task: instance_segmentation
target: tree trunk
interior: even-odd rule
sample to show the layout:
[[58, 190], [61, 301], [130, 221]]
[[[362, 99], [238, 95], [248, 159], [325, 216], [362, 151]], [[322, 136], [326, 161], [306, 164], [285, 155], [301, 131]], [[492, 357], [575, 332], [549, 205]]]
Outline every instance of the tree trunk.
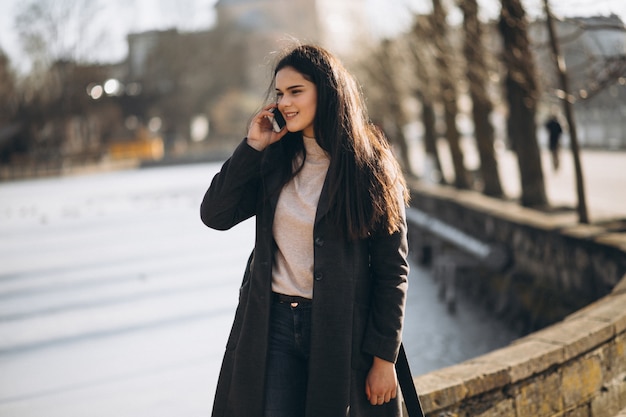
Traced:
[[460, 5], [464, 14], [464, 21], [463, 25], [465, 34], [464, 45], [464, 53], [466, 60], [466, 74], [469, 85], [469, 92], [473, 103], [472, 114], [474, 125], [474, 133], [480, 159], [480, 172], [483, 183], [483, 194], [501, 198], [503, 194], [494, 147], [494, 129], [489, 119], [493, 106], [487, 92], [487, 83], [488, 75], [485, 52], [482, 41], [482, 29], [478, 17], [478, 6], [476, 0], [461, 0]]
[[389, 139], [391, 144], [396, 146], [396, 149], [399, 155], [398, 156], [401, 167], [406, 174], [410, 176], [415, 176], [412, 166], [405, 134], [403, 129], [405, 120], [403, 116], [404, 111], [401, 107], [399, 103], [395, 103], [392, 99], [388, 103], [393, 125], [393, 133]]
[[565, 93], [562, 102], [570, 134], [570, 140], [576, 176], [576, 185], [578, 200], [577, 210], [580, 223], [589, 223], [583, 178], [582, 167], [580, 160], [576, 124], [571, 104], [568, 100], [570, 96], [569, 89], [569, 80], [567, 74], [564, 60], [561, 56], [548, 0], [544, 0], [544, 5], [547, 18], [546, 22], [548, 27], [553, 58], [555, 62], [561, 90]]
[[419, 92], [416, 94], [422, 105], [422, 120], [424, 132], [424, 136], [423, 136], [425, 152], [428, 162], [432, 164], [432, 172], [428, 172], [431, 181], [442, 184], [447, 184], [446, 179], [445, 179], [437, 146], [436, 122], [434, 106], [433, 102], [425, 95]]
[[440, 0], [433, 0], [433, 17], [437, 67], [439, 75], [441, 93], [444, 109], [444, 117], [446, 128], [446, 137], [450, 150], [453, 165], [455, 173], [455, 178], [454, 185], [460, 189], [469, 189], [470, 185], [467, 172], [464, 165], [464, 156], [460, 144], [460, 135], [456, 123], [456, 117], [458, 112], [457, 103], [457, 92], [449, 60], [449, 52], [452, 48], [446, 40], [447, 31], [446, 14]]
[[509, 106], [509, 115], [507, 124], [509, 139], [513, 148], [517, 155], [521, 184], [521, 204], [528, 207], [544, 207], [548, 205], [545, 188], [541, 156], [537, 139], [535, 118], [537, 105], [538, 89], [535, 77], [536, 70], [528, 39], [526, 15], [520, 0], [501, 0], [502, 7], [500, 16], [499, 27], [503, 42], [503, 58], [506, 72], [505, 81], [506, 96]]

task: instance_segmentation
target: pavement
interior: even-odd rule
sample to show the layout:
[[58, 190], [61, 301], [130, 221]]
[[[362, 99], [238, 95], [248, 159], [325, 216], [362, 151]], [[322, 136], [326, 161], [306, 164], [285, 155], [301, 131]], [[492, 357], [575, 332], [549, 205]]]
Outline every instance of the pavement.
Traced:
[[[616, 219], [626, 219], [626, 151], [612, 151], [583, 149], [581, 153], [581, 164], [589, 218], [592, 223]], [[576, 221], [577, 217], [574, 211], [578, 204], [573, 157], [569, 149], [563, 148], [560, 153], [560, 166], [558, 170], [553, 170], [550, 153], [546, 150], [542, 150], [542, 163], [546, 192], [549, 204], [556, 208], [569, 208], [572, 221]], [[501, 182], [507, 198], [516, 199], [520, 196], [520, 190], [519, 171], [517, 159], [514, 153], [500, 147], [497, 152]], [[464, 147], [466, 168], [475, 170], [478, 165], [478, 159], [473, 147], [466, 143]], [[444, 148], [441, 153], [445, 178], [453, 178], [451, 163]], [[416, 162], [415, 167], [418, 173], [424, 172], [423, 155], [417, 150], [414, 155]]]

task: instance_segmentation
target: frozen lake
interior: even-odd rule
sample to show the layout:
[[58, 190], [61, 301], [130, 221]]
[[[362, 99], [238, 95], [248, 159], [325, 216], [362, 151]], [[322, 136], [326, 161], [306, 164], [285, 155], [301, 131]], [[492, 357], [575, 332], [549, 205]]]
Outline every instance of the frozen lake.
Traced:
[[[101, 417], [208, 417], [221, 359], [233, 315], [244, 266], [253, 244], [254, 223], [250, 220], [224, 233], [208, 229], [199, 220], [199, 203], [219, 164], [199, 164], [54, 179], [46, 179], [0, 184], [0, 417]], [[415, 375], [460, 362], [508, 343], [515, 335], [484, 312], [460, 298], [455, 316], [450, 316], [437, 297], [437, 289], [427, 270], [412, 266], [404, 343]]]

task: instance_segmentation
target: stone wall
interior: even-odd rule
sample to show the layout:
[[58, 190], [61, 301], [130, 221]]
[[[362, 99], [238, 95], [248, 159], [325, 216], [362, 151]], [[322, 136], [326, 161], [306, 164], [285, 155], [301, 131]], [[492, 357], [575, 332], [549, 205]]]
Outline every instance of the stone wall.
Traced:
[[[615, 221], [602, 224], [578, 225], [574, 211], [547, 213], [522, 207], [515, 203], [487, 197], [475, 192], [456, 190], [452, 188], [421, 184], [417, 182], [411, 185], [413, 192], [411, 205], [482, 241], [505, 247], [512, 261], [510, 267], [503, 271], [481, 273], [475, 268], [469, 278], [461, 276], [457, 284], [467, 291], [480, 294], [483, 302], [499, 314], [503, 315], [523, 333], [527, 333], [559, 321], [569, 314], [608, 294], [626, 272], [626, 221]], [[410, 237], [412, 250], [426, 247], [437, 257], [437, 252], [450, 250], [431, 236], [412, 229]]]
[[[619, 222], [600, 225], [578, 225], [572, 213], [543, 213], [523, 208], [514, 203], [496, 200], [474, 193], [414, 183], [412, 205], [441, 219], [482, 240], [508, 245], [513, 262], [508, 270], [482, 282], [495, 288], [493, 292], [503, 291], [502, 280], [509, 280], [508, 291], [518, 297], [505, 301], [523, 303], [527, 314], [539, 314], [532, 309], [538, 294], [543, 297], [541, 304], [559, 304], [561, 299], [567, 299], [567, 308], [558, 308], [559, 314], [550, 316], [545, 320], [553, 323], [523, 337], [508, 346], [448, 368], [442, 369], [414, 378], [426, 416], [490, 417], [501, 416], [529, 417], [558, 416], [585, 417], [613, 417], [626, 407], [626, 267], [626, 233]], [[562, 313], [576, 307], [576, 312]]]

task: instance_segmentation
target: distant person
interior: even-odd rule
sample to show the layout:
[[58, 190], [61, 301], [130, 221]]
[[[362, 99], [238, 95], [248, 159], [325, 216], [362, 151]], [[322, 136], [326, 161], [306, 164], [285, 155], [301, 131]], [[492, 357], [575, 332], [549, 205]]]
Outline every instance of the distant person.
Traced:
[[553, 167], [555, 171], [559, 169], [560, 159], [559, 161], [560, 144], [560, 140], [562, 133], [562, 128], [556, 116], [552, 116], [546, 123], [545, 126], [548, 131], [549, 137], [549, 149], [551, 153]]
[[[278, 60], [270, 89], [276, 97], [252, 118], [246, 137], [212, 180], [201, 205], [201, 220], [212, 229], [226, 230], [256, 215], [255, 247], [246, 267], [233, 326], [226, 347], [212, 411], [212, 417], [401, 417], [401, 409], [395, 365], [401, 344], [408, 276], [406, 210], [408, 191], [400, 169], [381, 130], [370, 124], [357, 82], [334, 56], [320, 47], [305, 45], [296, 47]], [[275, 108], [285, 117], [286, 126], [273, 128], [272, 120]]]

